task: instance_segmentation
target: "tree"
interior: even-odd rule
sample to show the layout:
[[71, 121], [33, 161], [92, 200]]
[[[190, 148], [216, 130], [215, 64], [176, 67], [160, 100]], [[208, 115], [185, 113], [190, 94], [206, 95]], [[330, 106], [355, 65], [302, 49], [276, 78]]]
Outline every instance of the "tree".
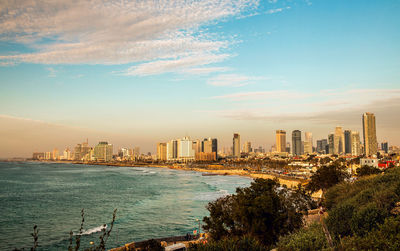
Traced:
[[378, 174], [382, 172], [381, 170], [375, 167], [370, 166], [366, 165], [365, 165], [361, 167], [356, 169], [356, 173], [358, 177], [369, 175], [376, 174]]
[[300, 187], [293, 191], [281, 186], [277, 180], [263, 179], [256, 179], [248, 188], [237, 188], [236, 194], [225, 197], [209, 203], [207, 208], [210, 212], [210, 217], [204, 217], [205, 226], [202, 227], [210, 233], [212, 239], [217, 241], [227, 237], [240, 237], [246, 235], [254, 237], [267, 247], [273, 244], [278, 240], [279, 236], [286, 234], [300, 228], [303, 224], [303, 212], [306, 212], [310, 205], [311, 200], [307, 193]]
[[311, 177], [311, 181], [307, 184], [306, 189], [312, 192], [315, 192], [320, 190], [320, 189], [324, 192], [329, 188], [343, 181], [350, 176], [349, 175], [345, 170], [345, 167], [337, 165], [330, 165], [328, 166], [323, 166], [318, 169]]

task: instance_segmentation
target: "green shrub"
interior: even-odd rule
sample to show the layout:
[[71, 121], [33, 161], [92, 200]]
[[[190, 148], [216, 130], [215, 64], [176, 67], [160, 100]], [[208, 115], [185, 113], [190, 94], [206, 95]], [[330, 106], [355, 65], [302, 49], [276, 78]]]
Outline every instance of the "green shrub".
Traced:
[[204, 244], [191, 244], [188, 250], [191, 251], [264, 251], [269, 249], [264, 246], [257, 240], [253, 237], [249, 236], [244, 236], [240, 238], [234, 237], [236, 238], [226, 238], [216, 241], [212, 241], [208, 243]]
[[277, 245], [278, 251], [289, 251], [294, 250], [305, 251], [322, 250], [326, 249], [327, 251], [329, 247], [324, 233], [320, 224], [315, 223], [307, 227], [303, 228], [295, 232], [285, 236], [280, 239]]
[[376, 229], [375, 229], [363, 236], [358, 236], [343, 238], [341, 242], [340, 249], [343, 250], [400, 250], [400, 221], [399, 217], [390, 217], [386, 218], [384, 223], [378, 225]]
[[332, 236], [333, 237], [338, 240], [341, 236], [347, 236], [352, 234], [351, 224], [351, 220], [353, 216], [353, 212], [355, 208], [352, 204], [342, 204], [329, 211], [329, 216], [326, 220], [326, 223], [329, 230]]

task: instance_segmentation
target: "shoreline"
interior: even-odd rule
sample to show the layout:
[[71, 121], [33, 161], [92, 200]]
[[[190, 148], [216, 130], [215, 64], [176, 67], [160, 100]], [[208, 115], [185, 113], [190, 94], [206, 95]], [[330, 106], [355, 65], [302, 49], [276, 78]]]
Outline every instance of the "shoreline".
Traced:
[[[307, 182], [306, 180], [293, 179], [284, 177], [280, 177], [272, 174], [256, 173], [241, 169], [214, 169], [212, 168], [219, 165], [208, 164], [209, 168], [194, 167], [190, 167], [180, 164], [162, 164], [140, 163], [113, 163], [91, 162], [65, 161], [54, 161], [32, 160], [21, 161], [24, 162], [31, 162], [54, 163], [74, 164], [85, 165], [98, 165], [102, 166], [129, 167], [148, 167], [165, 168], [178, 170], [189, 171], [193, 171], [201, 173], [208, 173], [218, 175], [227, 175], [232, 176], [232, 175], [248, 177], [254, 179], [258, 178], [265, 179], [273, 179], [277, 178], [281, 185], [285, 185], [289, 188], [293, 188], [298, 186], [298, 184], [303, 184]], [[5, 161], [8, 162], [22, 162], [20, 161]]]

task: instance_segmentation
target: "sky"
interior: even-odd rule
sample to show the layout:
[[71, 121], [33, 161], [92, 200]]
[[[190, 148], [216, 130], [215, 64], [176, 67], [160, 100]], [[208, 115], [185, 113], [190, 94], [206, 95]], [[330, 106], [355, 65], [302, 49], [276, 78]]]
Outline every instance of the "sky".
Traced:
[[196, 139], [211, 137], [219, 138], [219, 147], [231, 146], [233, 132], [240, 132], [242, 142], [251, 141], [254, 147], [262, 146], [268, 150], [275, 141], [275, 129], [286, 130], [289, 143], [291, 131], [296, 129], [313, 133], [314, 140], [325, 138], [338, 126], [362, 133], [361, 115], [365, 112], [373, 112], [376, 117], [378, 142], [388, 141], [390, 145], [400, 145], [400, 2], [396, 0], [284, 0], [122, 1], [27, 0], [13, 1], [3, 0], [0, 5], [0, 157], [29, 157], [33, 152], [72, 147], [88, 139], [92, 146], [102, 139], [112, 143], [115, 151], [120, 147], [140, 147], [142, 152], [156, 152], [156, 143], [186, 136]]

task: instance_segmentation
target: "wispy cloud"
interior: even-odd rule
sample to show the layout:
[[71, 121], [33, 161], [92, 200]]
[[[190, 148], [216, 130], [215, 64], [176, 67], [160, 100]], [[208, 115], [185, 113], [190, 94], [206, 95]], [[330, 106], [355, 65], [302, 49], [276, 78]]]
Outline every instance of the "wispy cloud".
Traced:
[[269, 78], [262, 77], [250, 76], [235, 74], [221, 74], [212, 78], [207, 81], [207, 84], [215, 86], [229, 86], [238, 87], [250, 84], [251, 83], [258, 80], [265, 80]]
[[[220, 62], [230, 57], [230, 54], [198, 54], [184, 57], [176, 58], [177, 59], [159, 60], [155, 61], [141, 64], [140, 65], [131, 67], [121, 74], [128, 75], [135, 75], [144, 76], [148, 75], [159, 74], [169, 72], [177, 72], [181, 71], [186, 72], [195, 71], [199, 71], [199, 66], [208, 65], [214, 63]], [[208, 71], [213, 70], [220, 70], [220, 68], [208, 68]]]
[[[216, 38], [200, 28], [204, 25], [222, 21], [227, 18], [252, 13], [258, 6], [260, 0], [241, 0], [173, 1], [169, 0], [159, 1], [88, 1], [61, 0], [57, 1], [4, 1], [0, 7], [0, 40], [21, 43], [33, 48], [36, 52], [0, 56], [0, 65], [6, 65], [15, 62], [23, 62], [43, 64], [125, 64], [140, 63], [127, 71], [127, 75], [146, 75], [172, 71], [187, 70], [191, 67], [202, 66], [206, 64], [215, 62], [215, 60], [199, 60], [198, 55], [208, 55], [212, 58], [219, 58], [218, 62], [229, 57], [220, 50], [229, 46], [231, 42]], [[154, 70], [149, 69], [154, 66]]]
[[272, 14], [284, 11], [285, 10], [287, 10], [291, 8], [290, 6], [286, 6], [288, 7], [280, 8], [271, 9], [265, 12], [268, 14]]
[[390, 108], [395, 114], [397, 108], [393, 110], [392, 107], [397, 107], [400, 100], [400, 89], [352, 89], [350, 90], [324, 90], [316, 92], [307, 92], [282, 90], [251, 92], [243, 92], [210, 97], [212, 99], [225, 100], [231, 102], [239, 102], [240, 105], [236, 108], [227, 110], [209, 111], [220, 116], [244, 120], [266, 120], [270, 119], [289, 120], [296, 120], [303, 119], [303, 120], [323, 118], [327, 120], [328, 114], [335, 114], [339, 115], [341, 112], [346, 113], [354, 111], [363, 111]]

